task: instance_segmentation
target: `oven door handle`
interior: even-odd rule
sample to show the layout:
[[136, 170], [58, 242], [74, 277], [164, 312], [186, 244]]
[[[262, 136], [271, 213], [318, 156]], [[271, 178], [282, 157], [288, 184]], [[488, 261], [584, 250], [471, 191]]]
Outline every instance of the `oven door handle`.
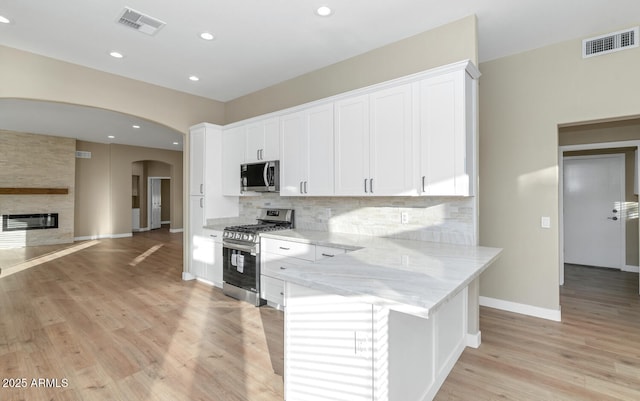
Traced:
[[257, 250], [255, 245], [245, 245], [233, 243], [225, 242], [223, 240], [223, 247], [226, 248], [250, 253], [255, 256]]

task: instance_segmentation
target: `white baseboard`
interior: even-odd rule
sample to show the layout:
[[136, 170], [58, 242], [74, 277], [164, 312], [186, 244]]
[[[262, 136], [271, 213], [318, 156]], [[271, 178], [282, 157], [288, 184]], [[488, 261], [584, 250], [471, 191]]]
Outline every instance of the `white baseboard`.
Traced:
[[187, 281], [193, 280], [196, 279], [196, 276], [188, 272], [184, 272], [183, 270], [182, 275], [182, 280]]
[[169, 224], [172, 222], [170, 221], [161, 221], [161, 224]]
[[488, 297], [479, 296], [479, 305], [521, 314], [545, 319], [555, 321], [561, 321], [561, 311], [533, 306], [531, 305], [517, 303]]
[[132, 237], [134, 233], [124, 233], [120, 234], [101, 234], [97, 235], [87, 236], [74, 237], [74, 241], [78, 241], [95, 240], [104, 239], [121, 238]]
[[170, 229], [169, 232], [172, 233], [180, 233], [184, 232], [184, 229], [182, 228], [179, 228], [175, 229]]
[[466, 336], [466, 346], [478, 349], [481, 343], [481, 332], [479, 331], [475, 334], [467, 333]]
[[639, 266], [625, 265], [624, 265], [621, 270], [626, 272], [630, 272], [639, 273], [640, 271]]

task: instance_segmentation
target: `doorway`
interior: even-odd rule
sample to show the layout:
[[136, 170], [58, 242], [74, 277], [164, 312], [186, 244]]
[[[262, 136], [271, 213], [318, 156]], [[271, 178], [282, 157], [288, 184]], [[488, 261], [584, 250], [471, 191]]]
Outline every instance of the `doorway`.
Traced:
[[[640, 248], [638, 236], [638, 197], [637, 150], [640, 145], [640, 141], [632, 141], [610, 142], [559, 146], [559, 170], [560, 186], [559, 190], [560, 236], [559, 259], [560, 285], [564, 284], [565, 275], [564, 264], [569, 263], [616, 268], [625, 271], [638, 271], [638, 261], [640, 257]], [[591, 178], [601, 183], [593, 185], [606, 186], [611, 193], [609, 199], [603, 201], [606, 206], [599, 206], [601, 213], [599, 226], [586, 222], [582, 232], [566, 219], [576, 219], [575, 210], [568, 211], [567, 208], [580, 202], [579, 208], [593, 207], [599, 201], [584, 202], [584, 197], [598, 197], [586, 189], [573, 199], [576, 194], [569, 193], [569, 186], [575, 187], [590, 182]], [[622, 193], [614, 186], [611, 190], [610, 183], [621, 178], [612, 178], [608, 173], [596, 172], [598, 163], [609, 166], [600, 168], [619, 171], [614, 175], [623, 177]], [[578, 241], [580, 236], [590, 236], [592, 242], [584, 241], [581, 248], [573, 248], [572, 240]], [[571, 174], [606, 174], [600, 177], [589, 177], [585, 180], [575, 179]], [[609, 261], [605, 261], [603, 248], [599, 246], [605, 244], [609, 247]], [[618, 162], [612, 162], [617, 158], [622, 161], [624, 172], [620, 173], [620, 167], [610, 167]], [[618, 242], [606, 242], [612, 234]], [[603, 223], [613, 223], [603, 228]], [[640, 277], [638, 290], [640, 293]], [[586, 234], [590, 229], [592, 234]], [[611, 230], [608, 235], [606, 230]]]
[[152, 230], [161, 228], [163, 224], [170, 224], [170, 210], [169, 206], [170, 192], [170, 177], [148, 177], [148, 183], [147, 210], [148, 214], [147, 218], [149, 230]]
[[564, 220], [564, 263], [611, 268], [622, 270], [625, 257], [625, 224], [624, 211], [625, 200], [624, 153], [580, 156], [567, 156], [565, 152], [563, 168]]

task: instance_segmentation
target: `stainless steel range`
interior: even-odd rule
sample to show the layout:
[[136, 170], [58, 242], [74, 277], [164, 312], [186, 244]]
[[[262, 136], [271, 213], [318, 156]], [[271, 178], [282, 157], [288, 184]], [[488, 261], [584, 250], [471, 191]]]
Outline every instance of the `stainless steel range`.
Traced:
[[288, 209], [261, 209], [257, 224], [227, 227], [223, 230], [223, 293], [234, 298], [247, 301], [257, 306], [265, 303], [260, 299], [260, 253], [259, 234], [264, 232], [294, 228], [294, 210]]

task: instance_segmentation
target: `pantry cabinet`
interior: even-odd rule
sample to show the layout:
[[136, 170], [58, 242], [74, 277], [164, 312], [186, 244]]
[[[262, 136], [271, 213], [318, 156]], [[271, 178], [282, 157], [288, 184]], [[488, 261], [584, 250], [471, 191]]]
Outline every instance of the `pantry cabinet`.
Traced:
[[282, 116], [280, 125], [281, 131], [280, 196], [323, 196], [332, 195], [334, 190], [333, 185], [333, 102]]
[[376, 91], [371, 93], [339, 100], [335, 102], [335, 194], [347, 196], [375, 196], [416, 195], [416, 191], [413, 173], [412, 87], [409, 83]]

